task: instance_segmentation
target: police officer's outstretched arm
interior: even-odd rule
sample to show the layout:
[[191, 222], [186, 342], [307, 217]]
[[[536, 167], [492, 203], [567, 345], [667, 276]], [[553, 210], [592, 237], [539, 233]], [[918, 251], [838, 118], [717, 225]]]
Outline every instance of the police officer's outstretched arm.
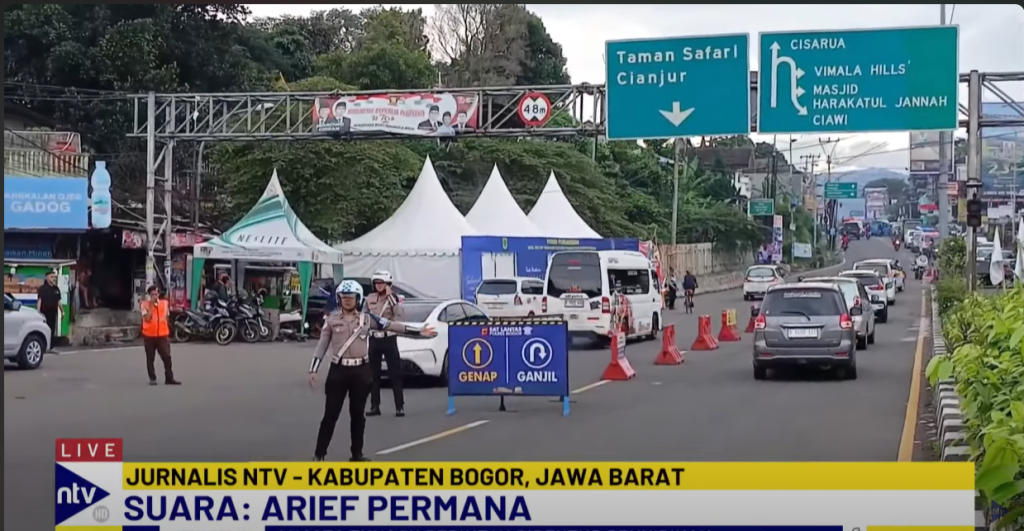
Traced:
[[407, 323], [396, 321], [391, 321], [371, 313], [367, 312], [367, 314], [370, 318], [372, 326], [376, 329], [402, 335], [416, 337], [434, 337], [438, 334], [430, 325], [418, 326], [411, 325]]
[[315, 386], [317, 373], [326, 354], [331, 342], [331, 337], [333, 328], [325, 322], [318, 342], [315, 348], [309, 369], [309, 382], [311, 386]]

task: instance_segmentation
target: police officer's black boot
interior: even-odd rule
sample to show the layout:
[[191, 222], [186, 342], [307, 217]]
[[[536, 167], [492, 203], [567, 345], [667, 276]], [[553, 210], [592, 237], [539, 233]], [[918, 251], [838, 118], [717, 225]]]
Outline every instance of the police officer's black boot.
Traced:
[[325, 456], [315, 456], [313, 459], [314, 462], [321, 462], [325, 461]]
[[368, 458], [364, 456], [352, 456], [349, 461], [352, 462], [368, 462], [372, 461]]
[[406, 415], [403, 407], [399, 407], [396, 411], [396, 417], [405, 417]]
[[374, 406], [376, 407], [371, 407], [369, 411], [366, 414], [367, 417], [374, 417], [381, 416], [382, 414], [379, 406]]

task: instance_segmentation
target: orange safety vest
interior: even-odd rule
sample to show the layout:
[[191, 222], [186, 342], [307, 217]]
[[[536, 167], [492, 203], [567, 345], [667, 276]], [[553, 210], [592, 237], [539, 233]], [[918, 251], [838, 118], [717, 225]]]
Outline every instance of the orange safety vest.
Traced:
[[149, 311], [149, 318], [144, 317], [142, 324], [142, 334], [146, 337], [167, 337], [170, 335], [169, 322], [169, 310], [168, 301], [164, 300], [157, 301], [155, 310], [152, 306], [152, 302], [148, 301], [143, 302], [143, 308]]

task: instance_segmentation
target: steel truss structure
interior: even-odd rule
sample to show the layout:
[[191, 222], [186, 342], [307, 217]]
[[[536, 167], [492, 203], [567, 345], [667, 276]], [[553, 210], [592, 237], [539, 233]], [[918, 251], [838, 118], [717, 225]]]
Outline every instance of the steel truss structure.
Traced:
[[[379, 95], [398, 92], [435, 93], [477, 93], [480, 97], [479, 123], [476, 129], [453, 138], [494, 137], [585, 137], [597, 139], [605, 135], [606, 85], [579, 84], [559, 86], [494, 87], [405, 91], [374, 91], [326, 93], [223, 93], [141, 94], [129, 96], [134, 106], [133, 130], [128, 137], [146, 139], [147, 167], [147, 196], [146, 209], [148, 246], [147, 281], [152, 284], [156, 279], [156, 255], [164, 256], [164, 278], [170, 277], [171, 226], [175, 144], [179, 142], [198, 142], [200, 154], [207, 142], [242, 141], [282, 141], [315, 140], [340, 141], [421, 138], [404, 135], [358, 132], [343, 136], [315, 131], [312, 115], [314, 102], [318, 97]], [[982, 127], [1024, 127], [1024, 108], [996, 85], [1001, 82], [1024, 81], [1024, 72], [994, 73], [971, 72], [960, 76], [961, 83], [978, 83], [977, 90], [986, 89], [1021, 115], [1016, 118], [991, 118], [978, 115], [973, 102], [959, 107], [965, 116], [960, 125], [976, 132]], [[520, 101], [531, 93], [543, 93], [552, 103], [552, 111], [569, 115], [575, 125], [570, 127], [522, 127], [517, 118]], [[750, 91], [755, 113], [758, 87], [757, 73], [752, 71]], [[755, 132], [756, 116], [752, 116], [751, 132]], [[157, 197], [157, 183], [162, 183], [162, 193]]]

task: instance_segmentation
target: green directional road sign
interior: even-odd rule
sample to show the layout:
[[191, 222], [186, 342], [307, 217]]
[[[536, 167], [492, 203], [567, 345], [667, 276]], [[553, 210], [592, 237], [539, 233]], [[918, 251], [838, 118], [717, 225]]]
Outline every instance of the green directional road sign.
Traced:
[[748, 214], [753, 217], [772, 216], [775, 214], [775, 203], [773, 199], [751, 199], [748, 204]]
[[825, 199], [852, 199], [858, 197], [858, 185], [854, 182], [849, 183], [843, 182], [832, 182], [825, 185], [824, 194]]
[[759, 35], [760, 57], [758, 132], [764, 134], [789, 133], [858, 132], [924, 130], [952, 130], [958, 128], [958, 26], [935, 26], [931, 27], [857, 30], [765, 33]]
[[706, 136], [747, 134], [750, 129], [749, 35], [730, 35], [611, 41], [606, 42], [606, 132], [608, 140], [666, 139], [684, 136]]

